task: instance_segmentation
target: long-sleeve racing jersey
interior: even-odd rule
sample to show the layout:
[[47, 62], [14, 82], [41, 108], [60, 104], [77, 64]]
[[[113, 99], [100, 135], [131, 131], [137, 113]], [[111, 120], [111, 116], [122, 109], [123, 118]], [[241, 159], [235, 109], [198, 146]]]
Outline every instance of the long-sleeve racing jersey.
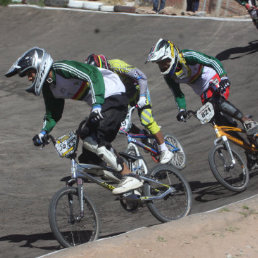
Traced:
[[57, 122], [61, 119], [64, 107], [65, 99], [81, 100], [86, 102], [91, 106], [104, 104], [105, 99], [113, 95], [125, 93], [125, 88], [119, 77], [114, 73], [105, 69], [100, 69], [87, 64], [75, 61], [64, 60], [53, 63], [51, 70], [53, 83], [45, 82], [42, 91], [45, 104], [46, 114], [45, 112], [44, 122], [42, 130], [49, 132], [53, 129]]
[[186, 105], [184, 93], [182, 92], [180, 87], [180, 83], [185, 83], [189, 85], [194, 91], [194, 92], [200, 96], [202, 93], [208, 89], [210, 80], [217, 74], [221, 77], [226, 76], [226, 73], [220, 61], [214, 57], [207, 55], [197, 51], [185, 49], [179, 53], [179, 59], [178, 66], [180, 69], [175, 72], [172, 76], [169, 74], [164, 77], [175, 98], [177, 104], [179, 109], [185, 109]]
[[139, 95], [147, 97], [148, 93], [147, 94], [148, 89], [147, 78], [145, 74], [139, 69], [138, 68], [128, 64], [125, 62], [121, 60], [117, 59], [111, 59], [113, 60], [108, 60], [108, 62], [110, 70], [118, 74], [119, 76], [126, 88], [126, 93], [129, 99], [135, 98], [139, 97]]

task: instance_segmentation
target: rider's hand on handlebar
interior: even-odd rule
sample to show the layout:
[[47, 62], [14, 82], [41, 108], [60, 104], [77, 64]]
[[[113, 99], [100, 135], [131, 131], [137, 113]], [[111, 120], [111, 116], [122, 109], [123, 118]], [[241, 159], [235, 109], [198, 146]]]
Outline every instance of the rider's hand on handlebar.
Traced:
[[48, 135], [46, 131], [44, 130], [42, 130], [39, 134], [35, 135], [32, 139], [35, 146], [40, 146], [42, 145], [45, 146], [43, 145], [48, 144]]
[[94, 106], [93, 107], [91, 113], [89, 117], [90, 122], [95, 123], [96, 123], [103, 119], [103, 116], [101, 112], [101, 105], [96, 105]]
[[147, 104], [147, 100], [145, 96], [140, 96], [140, 97], [137, 103], [139, 109], [140, 108], [141, 109], [142, 108]]
[[180, 109], [180, 110], [176, 117], [177, 119], [177, 120], [181, 122], [186, 121], [187, 115], [187, 111], [184, 109]]
[[231, 84], [228, 78], [229, 77], [222, 77], [220, 82], [219, 85], [219, 89], [222, 94], [226, 91], [226, 90]]

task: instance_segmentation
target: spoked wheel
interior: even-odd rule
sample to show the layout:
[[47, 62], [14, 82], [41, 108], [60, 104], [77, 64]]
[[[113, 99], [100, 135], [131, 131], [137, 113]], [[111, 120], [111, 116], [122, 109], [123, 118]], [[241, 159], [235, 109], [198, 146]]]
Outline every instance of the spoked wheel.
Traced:
[[49, 210], [49, 221], [51, 229], [54, 235], [57, 240], [63, 247], [67, 247], [79, 245], [87, 242], [96, 240], [99, 234], [100, 228], [99, 218], [93, 203], [87, 198], [89, 197], [84, 196], [84, 215], [80, 214], [80, 208], [78, 194], [77, 189], [73, 187], [64, 187], [57, 192], [53, 197], [50, 203]]
[[[146, 175], [148, 173], [148, 169], [146, 163], [143, 158], [137, 160], [132, 163], [131, 171], [136, 174], [141, 175]], [[134, 156], [140, 156], [139, 150], [138, 150], [137, 146], [134, 145], [136, 144], [129, 143], [127, 149], [126, 148], [126, 153]]]
[[245, 190], [249, 181], [249, 172], [245, 164], [245, 163], [241, 157], [236, 151], [232, 150], [232, 153], [235, 161], [234, 165], [229, 153], [226, 148], [222, 145], [217, 145], [212, 148], [209, 154], [209, 162], [211, 170], [216, 179], [227, 189], [236, 192], [240, 192]]
[[169, 150], [173, 152], [174, 155], [170, 163], [175, 167], [181, 170], [181, 169], [185, 168], [186, 164], [186, 156], [183, 148], [179, 141], [174, 136], [170, 135], [167, 135], [164, 137], [166, 145]]
[[161, 199], [147, 201], [146, 204], [153, 216], [157, 218], [160, 222], [166, 222], [179, 219], [189, 214], [192, 204], [192, 193], [189, 185], [187, 181], [177, 169], [170, 165], [159, 165], [150, 170], [150, 177], [162, 183], [162, 185], [155, 183], [145, 183], [143, 190], [145, 196], [159, 196], [168, 190], [168, 186], [172, 187], [173, 192]]

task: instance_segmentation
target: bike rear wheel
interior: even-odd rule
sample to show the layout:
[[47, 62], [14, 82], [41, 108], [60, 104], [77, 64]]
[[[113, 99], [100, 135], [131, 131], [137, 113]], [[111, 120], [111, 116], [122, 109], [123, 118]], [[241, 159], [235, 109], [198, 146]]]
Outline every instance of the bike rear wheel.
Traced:
[[[131, 168], [130, 168], [133, 173], [140, 175], [146, 175], [148, 174], [148, 170], [147, 165], [144, 159], [142, 158], [143, 159], [138, 159], [131, 164]], [[140, 156], [139, 150], [138, 149], [136, 145], [132, 143], [129, 143], [126, 150], [126, 153], [135, 156]]]
[[232, 149], [231, 150], [236, 163], [232, 166], [232, 161], [229, 153], [224, 145], [215, 145], [211, 150], [208, 158], [210, 167], [212, 172], [215, 177], [223, 186], [229, 190], [236, 192], [240, 192], [245, 190], [249, 181], [249, 172], [246, 166], [244, 161], [238, 153]]
[[[166, 222], [179, 219], [189, 214], [192, 204], [192, 194], [191, 189], [187, 181], [177, 169], [170, 165], [158, 165], [151, 170], [149, 174], [151, 178], [155, 179], [164, 184], [168, 185], [174, 189], [175, 191], [166, 196], [162, 199], [149, 201], [148, 200], [146, 204], [153, 216], [157, 218], [160, 222]], [[165, 192], [168, 188], [162, 185], [156, 183], [152, 183], [146, 182], [143, 188], [143, 192], [145, 196], [157, 196]]]
[[80, 216], [80, 207], [78, 193], [77, 188], [71, 187], [64, 187], [57, 192], [53, 197], [50, 203], [49, 210], [49, 221], [51, 229], [55, 237], [60, 244], [64, 247], [69, 247], [79, 245], [87, 242], [96, 240], [98, 237], [100, 229], [100, 224], [98, 215], [94, 205], [88, 197], [84, 196], [84, 216]]
[[[181, 170], [181, 169], [185, 168], [186, 164], [186, 155], [183, 148], [181, 144], [176, 137], [175, 137], [171, 135], [167, 135], [163, 138], [165, 139], [165, 143], [167, 147], [174, 155], [170, 162], [173, 166]], [[175, 150], [176, 147], [179, 150]]]

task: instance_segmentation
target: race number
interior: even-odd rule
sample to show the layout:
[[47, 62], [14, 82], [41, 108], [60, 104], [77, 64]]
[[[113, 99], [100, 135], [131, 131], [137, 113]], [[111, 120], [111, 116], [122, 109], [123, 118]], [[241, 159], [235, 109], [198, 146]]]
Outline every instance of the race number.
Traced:
[[200, 120], [201, 124], [205, 124], [207, 123], [213, 118], [214, 114], [214, 110], [213, 105], [209, 102], [208, 102], [200, 108], [197, 112], [196, 114], [198, 119]]
[[74, 153], [77, 139], [76, 134], [75, 136], [74, 132], [70, 132], [69, 135], [65, 135], [61, 137], [59, 137], [56, 141], [55, 147], [60, 157], [67, 157], [73, 153]]

